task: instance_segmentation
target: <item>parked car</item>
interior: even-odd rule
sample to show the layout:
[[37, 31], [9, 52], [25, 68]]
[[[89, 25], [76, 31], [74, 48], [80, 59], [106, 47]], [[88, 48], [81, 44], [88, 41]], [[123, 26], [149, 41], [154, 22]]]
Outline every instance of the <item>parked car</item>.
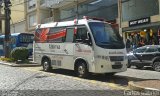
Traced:
[[145, 45], [147, 46], [140, 47], [132, 51], [127, 54], [128, 58], [128, 68], [132, 66], [132, 65], [137, 67], [139, 69], [143, 68], [145, 66], [150, 66], [156, 71], [160, 71], [160, 45]]

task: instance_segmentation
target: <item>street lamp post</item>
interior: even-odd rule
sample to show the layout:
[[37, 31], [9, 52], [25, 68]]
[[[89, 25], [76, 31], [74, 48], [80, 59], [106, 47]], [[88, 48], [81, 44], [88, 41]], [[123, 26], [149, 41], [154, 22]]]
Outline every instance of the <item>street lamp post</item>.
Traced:
[[5, 44], [4, 48], [5, 52], [5, 57], [8, 58], [10, 54], [10, 45], [9, 47], [10, 43], [10, 33], [11, 35], [10, 30], [10, 16], [11, 12], [10, 8], [11, 4], [10, 0], [4, 0], [5, 8], [4, 7], [5, 11]]

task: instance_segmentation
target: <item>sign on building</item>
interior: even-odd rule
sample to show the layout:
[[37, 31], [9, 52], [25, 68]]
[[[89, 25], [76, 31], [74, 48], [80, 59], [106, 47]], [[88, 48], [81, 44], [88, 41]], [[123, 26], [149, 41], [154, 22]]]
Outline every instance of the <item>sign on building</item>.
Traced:
[[146, 17], [148, 18], [143, 18], [135, 20], [129, 21], [129, 27], [140, 25], [147, 24], [151, 22], [150, 17]]

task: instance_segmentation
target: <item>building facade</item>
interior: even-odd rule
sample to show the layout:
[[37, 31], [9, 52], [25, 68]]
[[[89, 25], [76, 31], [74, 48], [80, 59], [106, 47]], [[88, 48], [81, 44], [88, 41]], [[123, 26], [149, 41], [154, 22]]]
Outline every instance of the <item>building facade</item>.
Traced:
[[[74, 1], [69, 4], [63, 5], [61, 5], [66, 3], [69, 1], [65, 0], [61, 0], [61, 2], [56, 3], [52, 5], [52, 9], [53, 8], [59, 11], [60, 12], [56, 12], [59, 13], [59, 19], [58, 17], [59, 21], [70, 20], [72, 20], [76, 18], [82, 18], [84, 16], [88, 16], [93, 17], [102, 18], [106, 20], [116, 20], [118, 17], [118, 0], [75, 0], [77, 1], [73, 0]], [[63, 6], [64, 7], [59, 7], [59, 6]]]
[[[159, 4], [160, 6], [160, 0], [26, 0], [25, 7], [25, 17], [26, 21], [25, 28], [27, 32], [29, 32], [33, 33], [37, 24], [62, 21], [70, 20], [74, 20], [76, 18], [81, 18], [84, 16], [88, 16], [93, 17], [102, 18], [108, 21], [114, 21], [119, 24], [122, 29], [123, 33], [124, 41], [127, 41], [128, 38], [132, 44], [130, 44], [131, 47], [136, 46], [136, 47], [148, 44], [159, 44], [160, 40], [159, 38], [160, 36], [159, 28], [160, 22], [160, 9]], [[121, 17], [120, 22], [121, 20], [121, 23], [117, 22], [119, 21], [118, 17]]]
[[26, 31], [29, 32], [33, 33], [35, 29], [35, 27], [37, 24], [41, 24], [42, 21], [47, 18], [52, 17], [50, 16], [51, 14], [51, 10], [50, 5], [46, 5], [49, 4], [51, 4], [49, 3], [53, 1], [51, 0], [25, 0], [26, 4], [25, 2], [25, 17], [26, 21], [25, 28], [26, 26]]
[[139, 47], [145, 45], [151, 45], [156, 44], [154, 45], [160, 44], [160, 0], [122, 0], [121, 4], [122, 6], [122, 19], [121, 17], [122, 24], [121, 22], [123, 32], [123, 36], [125, 40], [125, 41], [129, 41], [133, 43], [127, 43], [127, 42], [125, 43], [130, 45], [128, 46], [133, 49], [134, 48]]
[[25, 5], [26, 22], [26, 30], [29, 32], [33, 32], [35, 28], [36, 25], [39, 24], [53, 22], [64, 21], [69, 20], [73, 20], [76, 18], [83, 18], [83, 16], [88, 16], [93, 17], [102, 18], [108, 21], [115, 21], [116, 23], [118, 16], [118, 0], [28, 0], [30, 1], [26, 0], [28, 1]]

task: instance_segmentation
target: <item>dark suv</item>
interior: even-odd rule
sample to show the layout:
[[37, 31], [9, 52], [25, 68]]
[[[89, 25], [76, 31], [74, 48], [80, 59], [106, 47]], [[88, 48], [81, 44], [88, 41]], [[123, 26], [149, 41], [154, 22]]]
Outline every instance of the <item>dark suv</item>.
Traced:
[[130, 52], [127, 54], [128, 58], [128, 68], [132, 66], [133, 65], [137, 67], [139, 69], [143, 68], [145, 66], [152, 66], [153, 69], [157, 71], [160, 71], [160, 45], [145, 45], [147, 46], [140, 47], [136, 49], [135, 50]]

